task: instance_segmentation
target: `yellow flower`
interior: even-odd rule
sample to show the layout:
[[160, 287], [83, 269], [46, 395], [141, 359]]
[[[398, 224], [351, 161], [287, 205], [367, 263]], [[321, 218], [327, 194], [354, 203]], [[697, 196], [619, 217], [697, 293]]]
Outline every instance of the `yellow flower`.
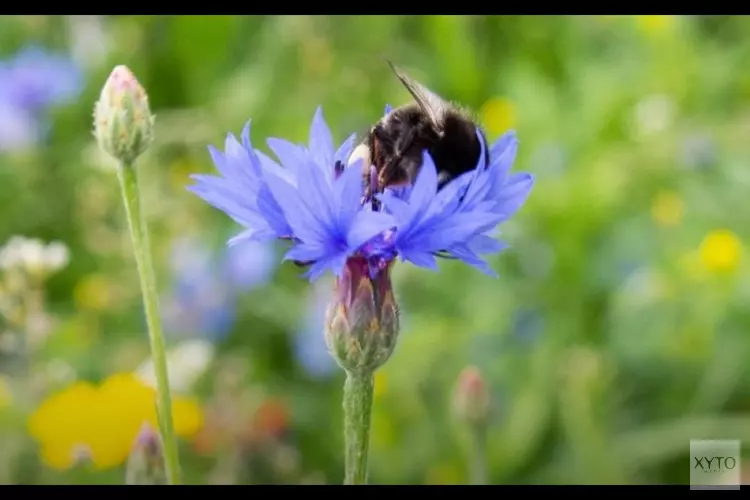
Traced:
[[482, 121], [490, 137], [488, 138], [494, 138], [514, 127], [516, 123], [516, 112], [513, 103], [506, 99], [500, 98], [492, 98], [485, 103], [482, 107], [481, 112]]
[[669, 191], [661, 191], [657, 196], [652, 206], [651, 212], [652, 216], [657, 223], [662, 226], [674, 226], [679, 225], [682, 220], [684, 209], [684, 204], [682, 200], [676, 193]]
[[640, 29], [647, 34], [654, 35], [662, 33], [667, 31], [673, 27], [675, 23], [675, 16], [671, 15], [636, 15], [635, 18], [637, 24]]
[[[147, 422], [156, 427], [155, 390], [142, 382], [133, 374], [123, 373], [110, 376], [99, 387], [87, 382], [79, 382], [48, 398], [31, 416], [28, 423], [30, 433], [41, 445], [41, 457], [45, 464], [56, 469], [68, 469], [79, 459], [83, 449], [96, 468], [104, 469], [120, 465], [128, 456], [143, 423]], [[182, 398], [173, 398], [173, 413], [175, 433], [182, 437], [191, 437], [199, 431], [203, 423], [203, 414], [197, 402]]]
[[742, 249], [742, 244], [738, 237], [730, 231], [724, 229], [711, 231], [704, 239], [701, 244], [699, 249], [699, 253], [702, 265], [709, 271], [718, 272], [734, 272], [738, 268], [741, 257]]
[[83, 277], [75, 286], [73, 292], [74, 301], [79, 309], [87, 309], [101, 311], [107, 309], [111, 303], [111, 288], [110, 284], [105, 276], [96, 274]]

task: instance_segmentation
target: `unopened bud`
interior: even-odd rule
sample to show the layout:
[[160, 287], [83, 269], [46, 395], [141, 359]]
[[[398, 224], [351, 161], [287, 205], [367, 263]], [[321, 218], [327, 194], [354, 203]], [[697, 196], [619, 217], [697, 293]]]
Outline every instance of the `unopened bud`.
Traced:
[[151, 425], [146, 423], [142, 427], [134, 445], [128, 460], [126, 471], [126, 484], [133, 485], [162, 485], [167, 483], [164, 467], [164, 461], [161, 442], [159, 436], [155, 430]]
[[94, 134], [100, 146], [116, 159], [125, 164], [130, 164], [149, 147], [153, 139], [154, 118], [151, 114], [146, 93], [131, 71], [126, 67], [121, 65], [114, 68], [102, 89], [100, 97], [95, 106], [94, 117]]
[[480, 425], [486, 423], [490, 412], [490, 396], [489, 389], [485, 380], [478, 369], [475, 367], [471, 366], [464, 369], [459, 376], [454, 395], [454, 409], [458, 417], [470, 425]]
[[399, 334], [399, 322], [398, 311], [390, 281], [390, 265], [384, 268], [371, 278], [367, 261], [361, 258], [349, 258], [341, 277], [336, 280], [334, 298], [328, 308], [326, 316], [326, 343], [331, 353], [341, 367], [351, 373], [373, 372], [387, 361], [393, 352]]

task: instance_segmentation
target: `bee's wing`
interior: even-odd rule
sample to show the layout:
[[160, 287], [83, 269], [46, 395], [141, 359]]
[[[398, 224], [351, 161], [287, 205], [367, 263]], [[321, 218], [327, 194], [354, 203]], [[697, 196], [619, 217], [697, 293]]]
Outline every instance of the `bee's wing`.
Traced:
[[418, 105], [438, 130], [442, 129], [443, 118], [446, 111], [449, 109], [450, 105], [440, 97], [421, 84], [410, 78], [405, 74], [391, 62], [386, 60], [395, 74], [413, 97]]

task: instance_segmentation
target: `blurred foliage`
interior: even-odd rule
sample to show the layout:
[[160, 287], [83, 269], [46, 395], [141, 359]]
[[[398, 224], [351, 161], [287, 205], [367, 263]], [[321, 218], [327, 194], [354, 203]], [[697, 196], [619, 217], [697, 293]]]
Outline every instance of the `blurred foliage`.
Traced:
[[[0, 314], [0, 483], [124, 483], [125, 456], [115, 468], [84, 460], [64, 471], [45, 465], [40, 443], [30, 436], [28, 418], [50, 396], [89, 381], [93, 385], [124, 373], [139, 373], [147, 380], [148, 346], [132, 254], [112, 163], [97, 148], [91, 134], [92, 104], [113, 65], [128, 64], [149, 94], [156, 115], [156, 142], [139, 163], [158, 276], [165, 297], [172, 296], [194, 264], [175, 265], [174, 246], [188, 237], [222, 256], [224, 241], [240, 229], [227, 217], [184, 190], [189, 174], [212, 170], [207, 144], [220, 145], [228, 132], [237, 133], [251, 117], [255, 146], [264, 149], [268, 135], [304, 142], [311, 117], [320, 104], [338, 141], [355, 130], [361, 135], [382, 113], [384, 105], [407, 102], [408, 95], [382, 62], [382, 55], [396, 62], [433, 90], [472, 109], [492, 139], [514, 127], [521, 141], [515, 168], [535, 173], [538, 182], [518, 216], [502, 228], [511, 248], [491, 261], [502, 277], [492, 280], [461, 264], [442, 261], [440, 273], [398, 265], [393, 273], [404, 322], [393, 358], [378, 372], [371, 444], [371, 483], [467, 483], [468, 433], [455, 421], [450, 406], [458, 373], [468, 365], [479, 367], [492, 391], [492, 421], [487, 434], [488, 470], [490, 483], [688, 483], [688, 440], [712, 437], [750, 440], [750, 276], [743, 242], [750, 238], [750, 206], [743, 198], [750, 187], [750, 77], [739, 71], [750, 54], [749, 19], [740, 16], [29, 16], [0, 18], [0, 57], [10, 59], [29, 44], [69, 54], [86, 76], [79, 97], [50, 107], [42, 118], [49, 125], [32, 148], [0, 143], [0, 246], [18, 234], [69, 247], [70, 264], [43, 279], [0, 270], [0, 302], [25, 304], [20, 317]], [[341, 373], [336, 369], [311, 370], [308, 358], [321, 350], [318, 291], [291, 264], [280, 265], [270, 278], [231, 295], [218, 290], [204, 300], [222, 297], [227, 321], [220, 333], [195, 331], [194, 323], [169, 334], [176, 350], [171, 369], [180, 394], [200, 403], [202, 428], [181, 440], [181, 460], [186, 483], [334, 483], [342, 482]], [[100, 429], [118, 443], [140, 427], [103, 411]], [[96, 406], [77, 402], [59, 421], [90, 422]], [[319, 351], [298, 348], [300, 342], [312, 342]], [[201, 314], [201, 301], [191, 303], [190, 312]]]

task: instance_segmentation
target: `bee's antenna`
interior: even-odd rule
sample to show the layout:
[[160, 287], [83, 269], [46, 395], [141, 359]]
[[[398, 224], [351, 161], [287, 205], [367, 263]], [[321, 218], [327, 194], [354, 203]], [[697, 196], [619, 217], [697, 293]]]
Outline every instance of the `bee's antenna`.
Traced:
[[393, 72], [397, 75], [401, 73], [397, 66], [389, 59], [383, 55], [381, 55], [382, 59], [387, 63]]
[[421, 109], [426, 113], [432, 123], [438, 130], [442, 130], [442, 118], [448, 106], [441, 98], [419, 83], [409, 77], [387, 58], [383, 57], [385, 61], [390, 67], [400, 82], [412, 96]]

